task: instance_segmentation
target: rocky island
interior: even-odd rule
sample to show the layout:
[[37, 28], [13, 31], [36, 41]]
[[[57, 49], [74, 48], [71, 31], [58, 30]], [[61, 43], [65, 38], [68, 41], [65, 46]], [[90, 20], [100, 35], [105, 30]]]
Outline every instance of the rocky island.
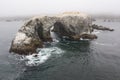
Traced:
[[[26, 22], [19, 30], [16, 35], [11, 44], [10, 51], [10, 52], [14, 52], [20, 54], [30, 54], [35, 53], [37, 48], [41, 48], [44, 47], [44, 42], [51, 42], [53, 41], [53, 37], [51, 33], [52, 32], [54, 32], [55, 35], [56, 33], [58, 37], [59, 37], [61, 41], [63, 38], [69, 40], [80, 40], [80, 38], [87, 39], [95, 39], [98, 37], [95, 35], [90, 33], [94, 30], [92, 29], [99, 29], [103, 30], [104, 29], [109, 30], [109, 28], [107, 28], [95, 25], [92, 25], [92, 21], [91, 17], [85, 14], [78, 12], [65, 12], [65, 13], [57, 15], [51, 16], [43, 16], [35, 17]], [[110, 31], [113, 31], [113, 29], [110, 29]]]

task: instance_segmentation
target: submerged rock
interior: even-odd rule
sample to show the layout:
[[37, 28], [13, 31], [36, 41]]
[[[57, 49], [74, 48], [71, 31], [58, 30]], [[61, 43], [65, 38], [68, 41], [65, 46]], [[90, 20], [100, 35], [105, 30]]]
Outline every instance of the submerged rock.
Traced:
[[[19, 30], [17, 34], [13, 40], [11, 45], [10, 52], [13, 52], [21, 54], [31, 54], [35, 52], [37, 48], [42, 48], [44, 44], [44, 42], [51, 42], [53, 40], [50, 34], [50, 30], [51, 31], [55, 32], [60, 38], [66, 37], [73, 40], [77, 40], [81, 38], [84, 38], [93, 39], [97, 37], [95, 35], [91, 35], [92, 29], [91, 24], [92, 26], [92, 21], [90, 17], [87, 15], [82, 13], [76, 12], [71, 12], [69, 13], [64, 13], [59, 15], [51, 16], [45, 16], [35, 17], [31, 19], [22, 26]], [[51, 29], [52, 27], [52, 30]]]

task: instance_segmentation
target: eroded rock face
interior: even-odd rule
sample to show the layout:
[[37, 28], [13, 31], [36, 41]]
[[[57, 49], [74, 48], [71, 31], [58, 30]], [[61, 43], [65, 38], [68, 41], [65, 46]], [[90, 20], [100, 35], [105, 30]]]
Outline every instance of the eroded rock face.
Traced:
[[31, 54], [35, 52], [36, 52], [36, 48], [41, 47], [43, 47], [43, 42], [50, 41], [51, 43], [52, 39], [50, 35], [50, 31], [51, 27], [53, 27], [52, 31], [59, 35], [62, 39], [65, 35], [66, 36], [71, 39], [75, 40], [77, 40], [73, 37], [78, 36], [78, 39], [83, 36], [80, 35], [83, 34], [90, 34], [92, 30], [91, 24], [92, 25], [91, 19], [88, 15], [77, 12], [78, 13], [66, 13], [58, 15], [52, 16], [47, 16], [35, 17], [31, 19], [27, 22], [21, 27], [13, 40], [11, 45], [10, 52], [13, 52], [21, 54]]

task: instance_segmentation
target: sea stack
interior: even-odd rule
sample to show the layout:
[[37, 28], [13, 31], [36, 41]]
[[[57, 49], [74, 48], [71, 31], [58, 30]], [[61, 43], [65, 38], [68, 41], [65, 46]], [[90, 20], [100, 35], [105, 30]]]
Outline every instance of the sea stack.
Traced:
[[[91, 24], [92, 26], [92, 21], [91, 17], [83, 13], [77, 12], [66, 12], [64, 13], [52, 16], [48, 16], [48, 15], [43, 16], [35, 17], [26, 22], [18, 31], [16, 35], [11, 44], [10, 52], [14, 52], [20, 54], [30, 54], [35, 53], [37, 48], [42, 48], [44, 44], [44, 42], [52, 42], [52, 38], [50, 34], [50, 31], [52, 31], [54, 32], [60, 36], [60, 38], [66, 37], [72, 40], [80, 40], [81, 37], [82, 39], [82, 35], [84, 35], [83, 37], [85, 38], [92, 39], [96, 38], [96, 36], [91, 34], [92, 30]], [[89, 36], [92, 35], [92, 37]], [[52, 30], [51, 29], [52, 27]]]

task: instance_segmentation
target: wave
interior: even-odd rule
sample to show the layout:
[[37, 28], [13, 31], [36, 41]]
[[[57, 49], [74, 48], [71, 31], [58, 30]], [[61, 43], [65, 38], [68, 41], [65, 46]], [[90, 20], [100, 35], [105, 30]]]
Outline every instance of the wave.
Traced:
[[45, 62], [51, 57], [53, 56], [51, 55], [55, 55], [60, 56], [64, 51], [57, 47], [52, 47], [48, 48], [43, 48], [39, 49], [39, 50], [38, 54], [34, 54], [26, 56], [23, 58], [25, 60], [25, 64], [28, 66], [37, 66]]
[[95, 44], [105, 46], [116, 46], [115, 42], [114, 45], [112, 42], [111, 44], [107, 43], [103, 43], [95, 42]]

